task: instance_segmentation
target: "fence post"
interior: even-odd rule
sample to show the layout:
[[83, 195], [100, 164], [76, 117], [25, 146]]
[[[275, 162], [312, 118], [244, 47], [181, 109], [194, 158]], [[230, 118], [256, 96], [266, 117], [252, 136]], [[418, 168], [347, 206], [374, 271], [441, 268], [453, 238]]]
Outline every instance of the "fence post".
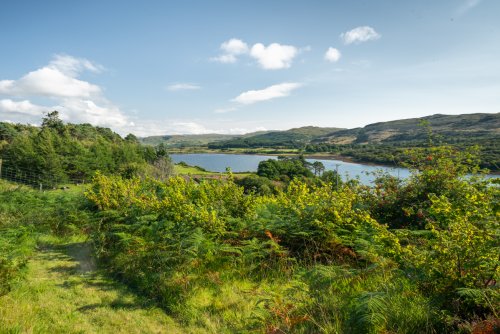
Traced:
[[2, 160], [0, 157], [0, 180], [2, 176]]
[[44, 191], [43, 190], [42, 183], [39, 184], [40, 192]]

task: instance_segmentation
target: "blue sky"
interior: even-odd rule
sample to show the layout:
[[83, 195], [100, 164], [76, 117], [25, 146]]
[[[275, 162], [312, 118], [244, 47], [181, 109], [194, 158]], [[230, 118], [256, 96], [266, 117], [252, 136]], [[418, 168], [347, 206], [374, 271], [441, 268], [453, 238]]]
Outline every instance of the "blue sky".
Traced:
[[141, 136], [184, 133], [241, 133], [266, 129], [284, 129], [308, 125], [352, 128], [379, 121], [422, 116], [438, 113], [451, 114], [500, 111], [500, 2], [495, 0], [386, 1], [51, 1], [3, 0], [0, 7], [0, 121], [38, 123], [44, 112], [57, 109], [67, 122], [85, 122], [110, 127], [122, 134], [131, 132]]

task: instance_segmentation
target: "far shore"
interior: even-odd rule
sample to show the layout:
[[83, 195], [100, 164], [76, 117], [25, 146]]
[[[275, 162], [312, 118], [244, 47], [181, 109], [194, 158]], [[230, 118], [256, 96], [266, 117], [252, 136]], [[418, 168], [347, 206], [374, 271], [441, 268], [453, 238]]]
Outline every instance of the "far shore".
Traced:
[[[328, 160], [336, 160], [348, 163], [360, 164], [370, 166], [388, 167], [397, 168], [405, 168], [394, 164], [386, 164], [363, 161], [356, 160], [352, 158], [347, 156], [329, 154], [313, 153], [311, 154], [302, 154], [305, 158], [309, 159]], [[281, 153], [252, 152], [229, 151], [211, 150], [192, 150], [188, 151], [175, 151], [170, 154], [221, 154], [244, 155], [269, 156], [299, 156], [300, 153], [285, 152]]]
[[[271, 156], [297, 156], [301, 153], [291, 152], [286, 152], [278, 153], [274, 152], [272, 153], [262, 152], [258, 152], [226, 151], [217, 150], [201, 149], [197, 150], [188, 150], [190, 151], [175, 150], [170, 154], [221, 154], [244, 155]], [[303, 154], [304, 157], [308, 159], [329, 160], [336, 160], [344, 162], [364, 165], [378, 167], [401, 168], [406, 168], [395, 164], [387, 164], [370, 162], [357, 160], [347, 156], [337, 155], [331, 154], [313, 153], [311, 154]], [[492, 175], [500, 175], [500, 171], [491, 171], [487, 174]]]

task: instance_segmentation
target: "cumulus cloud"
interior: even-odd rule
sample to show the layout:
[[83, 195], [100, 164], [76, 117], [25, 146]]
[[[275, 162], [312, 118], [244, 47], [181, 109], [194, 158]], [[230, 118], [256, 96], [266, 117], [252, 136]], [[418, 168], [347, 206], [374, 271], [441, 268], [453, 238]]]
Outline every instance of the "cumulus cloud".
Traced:
[[[86, 71], [97, 73], [102, 71], [103, 67], [83, 58], [78, 58], [67, 55], [55, 55], [51, 61], [46, 66], [30, 72], [16, 80], [0, 80], [0, 96], [8, 97], [0, 101], [0, 119], [8, 115], [9, 119], [13, 114], [24, 116], [19, 118], [26, 122], [27, 117], [31, 123], [39, 122], [43, 114], [48, 111], [55, 110], [59, 111], [62, 119], [68, 122], [86, 122], [101, 126], [111, 126], [116, 129], [130, 124], [128, 118], [114, 105], [103, 96], [102, 90], [99, 86], [77, 78], [82, 73]], [[29, 100], [34, 98], [48, 100], [49, 104], [44, 105], [34, 104]]]
[[197, 85], [198, 84], [186, 83], [178, 83], [176, 84], [172, 84], [168, 86], [167, 85], [167, 90], [172, 91], [193, 90], [196, 90], [201, 89], [201, 86]]
[[233, 38], [227, 41], [226, 41], [221, 44], [220, 48], [224, 53], [211, 59], [211, 60], [223, 63], [235, 63], [237, 60], [237, 56], [248, 53], [248, 45], [240, 39]]
[[252, 90], [242, 93], [231, 101], [247, 105], [269, 100], [281, 97], [285, 97], [290, 95], [292, 91], [302, 86], [300, 83], [280, 83], [282, 84], [273, 85], [261, 90]]
[[60, 71], [59, 69], [47, 66], [40, 69], [30, 72], [18, 80], [0, 80], [0, 94], [12, 96], [34, 96], [57, 97], [79, 97], [88, 98], [100, 94], [101, 90], [98, 86], [75, 78]]
[[353, 44], [353, 43], [357, 44], [368, 41], [380, 39], [381, 35], [375, 31], [372, 27], [366, 26], [361, 26], [355, 28], [340, 35], [341, 39], [343, 40], [345, 44]]
[[80, 99], [67, 99], [62, 101], [60, 106], [52, 108], [61, 111], [61, 118], [67, 122], [88, 123], [96, 125], [111, 127], [120, 133], [122, 127], [133, 124], [120, 110], [120, 109], [109, 102], [104, 100], [98, 102], [90, 100]]
[[246, 43], [239, 39], [232, 38], [232, 39], [222, 43], [220, 48], [228, 54], [237, 55], [243, 54], [248, 52], [248, 46]]
[[341, 58], [341, 54], [339, 50], [335, 48], [329, 47], [324, 56], [324, 59], [330, 62], [337, 62]]
[[18, 101], [14, 101], [10, 99], [2, 99], [0, 102], [0, 113], [14, 113], [33, 116], [38, 116], [48, 109], [45, 107], [33, 104], [27, 100]]
[[211, 58], [212, 61], [216, 61], [222, 63], [235, 63], [241, 55], [246, 55], [251, 57], [257, 61], [261, 68], [268, 70], [282, 69], [291, 67], [293, 59], [301, 52], [312, 50], [310, 46], [300, 49], [291, 45], [284, 45], [277, 43], [273, 43], [267, 46], [261, 43], [256, 43], [250, 49], [248, 44], [239, 39], [233, 38], [222, 43], [220, 48], [223, 52], [221, 55]]
[[257, 60], [261, 67], [265, 69], [270, 69], [272, 70], [288, 68], [290, 67], [294, 58], [297, 54], [299, 50], [295, 47], [290, 45], [282, 45], [277, 43], [273, 43], [266, 47], [262, 43], [258, 43], [253, 45], [250, 51], [250, 55]]

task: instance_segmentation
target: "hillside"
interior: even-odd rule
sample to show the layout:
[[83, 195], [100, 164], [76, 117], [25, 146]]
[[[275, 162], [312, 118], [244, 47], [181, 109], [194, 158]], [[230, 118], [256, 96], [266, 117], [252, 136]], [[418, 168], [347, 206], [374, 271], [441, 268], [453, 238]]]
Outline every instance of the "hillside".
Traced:
[[287, 147], [302, 146], [310, 142], [319, 137], [331, 135], [343, 129], [337, 128], [326, 128], [307, 126], [308, 127], [295, 128], [284, 131], [275, 131], [248, 136], [244, 136], [228, 140], [209, 143], [208, 148], [236, 148], [259, 147]]
[[426, 139], [427, 135], [426, 130], [420, 125], [422, 121], [427, 121], [433, 133], [448, 139], [480, 139], [491, 138], [500, 136], [500, 114], [478, 114], [448, 115], [438, 114], [419, 118], [415, 118], [376, 123], [370, 124], [362, 128], [349, 129], [318, 138], [315, 138], [315, 142], [326, 142], [336, 144], [366, 143], [383, 142], [395, 142], [419, 140]]
[[189, 146], [189, 147], [206, 145], [211, 142], [229, 140], [239, 136], [237, 135], [213, 134], [202, 134], [200, 135], [175, 135], [155, 136], [151, 136], [138, 139], [142, 144], [149, 145], [157, 145], [162, 143], [168, 147], [178, 147]]
[[194, 147], [206, 146], [210, 143], [215, 142], [231, 140], [237, 138], [243, 138], [248, 137], [255, 136], [266, 133], [265, 131], [260, 131], [258, 132], [254, 132], [243, 135], [219, 134], [207, 134], [185, 135], [174, 135], [154, 136], [150, 136], [142, 138], [138, 138], [140, 142], [145, 145], [151, 145], [155, 146], [163, 143], [167, 147], [171, 148]]
[[[182, 136], [165, 136], [167, 145], [176, 148], [175, 143], [184, 143], [184, 147], [196, 147], [220, 150], [243, 149], [248, 152], [258, 149], [291, 149], [304, 151], [311, 154], [320, 153], [332, 154], [336, 156], [343, 156], [361, 162], [367, 162], [392, 165], [399, 161], [405, 148], [419, 146], [427, 142], [431, 129], [433, 141], [452, 144], [462, 147], [477, 145], [481, 147], [481, 166], [498, 172], [500, 163], [500, 151], [497, 144], [500, 139], [500, 113], [492, 114], [477, 113], [475, 114], [451, 115], [438, 114], [424, 117], [398, 120], [370, 124], [361, 128], [346, 129], [336, 128], [325, 128], [309, 126], [282, 131], [273, 131], [261, 133], [252, 133], [240, 136], [216, 135]], [[149, 138], [143, 138], [143, 142], [153, 141]], [[422, 126], [423, 120], [429, 126]]]
[[447, 140], [457, 141], [476, 139], [498, 139], [500, 135], [500, 114], [479, 114], [447, 115], [438, 114], [430, 116], [369, 124], [362, 128], [344, 129], [336, 128], [304, 127], [281, 131], [275, 131], [267, 133], [254, 135], [248, 135], [244, 138], [238, 136], [232, 139], [213, 141], [208, 146], [212, 148], [270, 147], [281, 147], [302, 146], [306, 144], [353, 144], [396, 143], [426, 140], [428, 135], [426, 129], [420, 125], [424, 120], [428, 123], [434, 135], [440, 136]]

